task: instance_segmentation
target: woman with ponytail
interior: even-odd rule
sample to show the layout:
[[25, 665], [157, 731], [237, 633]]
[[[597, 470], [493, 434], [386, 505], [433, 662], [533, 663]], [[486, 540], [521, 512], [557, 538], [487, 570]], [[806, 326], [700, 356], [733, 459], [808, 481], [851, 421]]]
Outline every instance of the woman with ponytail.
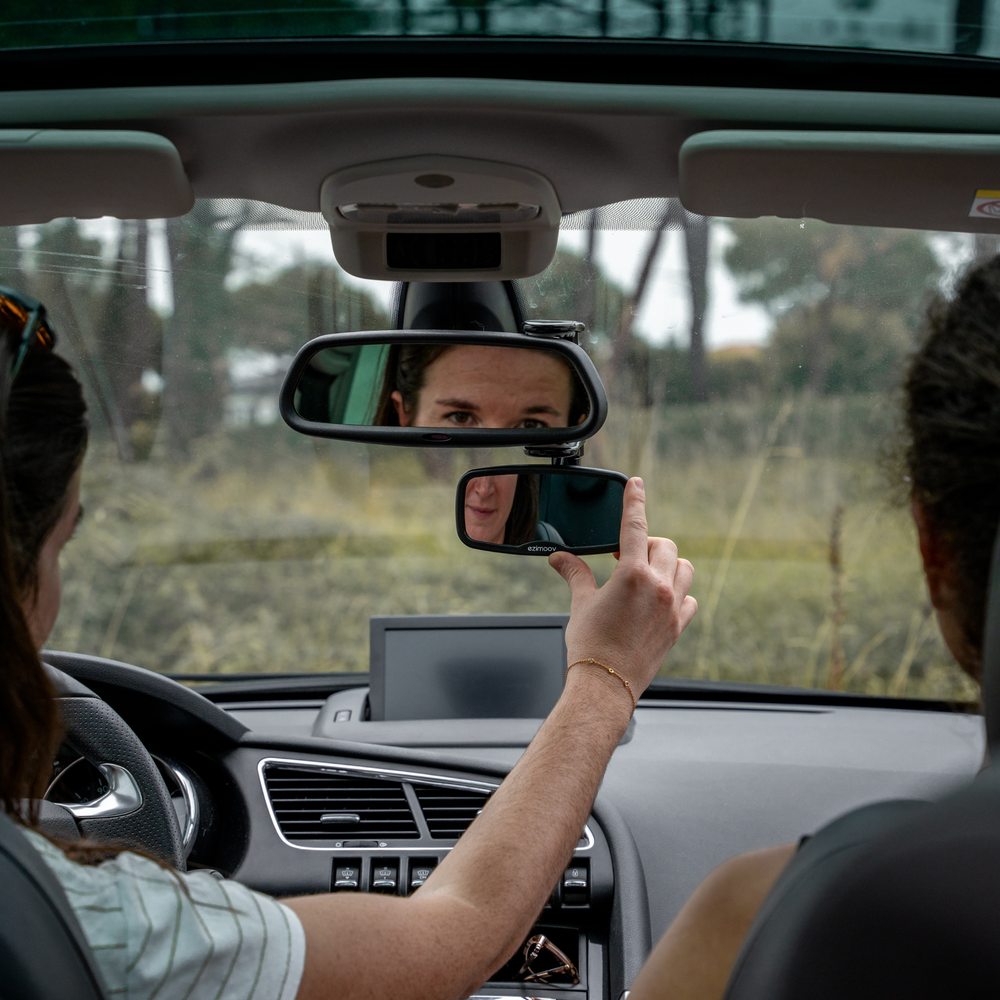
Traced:
[[6, 335], [0, 339], [0, 522], [8, 529], [0, 531], [0, 646], [4, 650], [3, 696], [0, 700], [0, 808], [30, 826], [37, 820], [38, 802], [50, 779], [50, 764], [59, 743], [59, 724], [51, 688], [37, 653], [54, 623], [59, 601], [58, 551], [67, 539], [55, 528], [67, 514], [75, 526], [78, 509], [79, 471], [87, 445], [86, 409], [81, 388], [67, 363], [53, 353], [54, 339], [40, 303], [6, 289], [0, 289], [0, 327]]
[[[566, 635], [570, 666], [563, 695], [519, 762], [454, 849], [419, 890], [408, 898], [362, 893], [322, 894], [280, 902], [205, 872], [178, 873], [143, 855], [119, 848], [65, 851], [37, 831], [38, 801], [50, 778], [60, 732], [51, 691], [38, 656], [58, 613], [60, 590], [58, 557], [80, 517], [79, 480], [88, 435], [82, 391], [69, 366], [52, 352], [56, 340], [40, 303], [0, 287], [0, 642], [0, 807], [17, 820], [64, 888], [103, 976], [107, 992], [139, 997], [239, 1000], [351, 1000], [392, 995], [449, 1000], [470, 994], [509, 959], [527, 934], [577, 844], [608, 761], [627, 726], [638, 698], [695, 612], [695, 601], [687, 595], [694, 572], [669, 540], [647, 537], [642, 481], [631, 480], [625, 492], [620, 559], [609, 581], [599, 589], [586, 563], [565, 552], [549, 559], [571, 586], [573, 611]], [[592, 664], [613, 664], [613, 673]]]

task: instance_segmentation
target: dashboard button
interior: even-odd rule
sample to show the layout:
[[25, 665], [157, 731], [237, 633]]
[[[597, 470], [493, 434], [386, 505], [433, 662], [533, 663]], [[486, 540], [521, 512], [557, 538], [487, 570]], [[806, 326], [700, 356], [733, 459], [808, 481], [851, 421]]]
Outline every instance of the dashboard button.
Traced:
[[562, 887], [563, 905], [568, 906], [585, 906], [589, 904], [589, 865], [585, 863], [579, 863], [566, 869], [562, 879]]
[[370, 884], [371, 891], [389, 894], [396, 894], [398, 887], [398, 876], [399, 866], [397, 861], [381, 861], [375, 860], [372, 865]]
[[333, 891], [357, 891], [360, 886], [360, 865], [349, 864], [345, 865], [336, 866], [334, 870], [333, 887]]
[[436, 861], [415, 860], [411, 862], [409, 884], [410, 892], [422, 886], [430, 876], [436, 866]]

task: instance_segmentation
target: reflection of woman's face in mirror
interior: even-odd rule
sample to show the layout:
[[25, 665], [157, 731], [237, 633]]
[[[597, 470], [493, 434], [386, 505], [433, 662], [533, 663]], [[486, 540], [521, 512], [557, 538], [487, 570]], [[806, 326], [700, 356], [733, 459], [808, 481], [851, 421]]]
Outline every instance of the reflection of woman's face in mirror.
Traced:
[[514, 475], [477, 477], [470, 480], [466, 487], [465, 504], [465, 519], [466, 531], [473, 540], [494, 544], [503, 544], [507, 522], [512, 509], [518, 477]]
[[572, 376], [566, 364], [556, 354], [527, 349], [480, 345], [460, 345], [448, 349], [426, 369], [423, 385], [413, 411], [406, 411], [400, 391], [392, 391], [391, 398], [401, 426], [477, 428], [531, 428], [568, 426], [573, 394]]

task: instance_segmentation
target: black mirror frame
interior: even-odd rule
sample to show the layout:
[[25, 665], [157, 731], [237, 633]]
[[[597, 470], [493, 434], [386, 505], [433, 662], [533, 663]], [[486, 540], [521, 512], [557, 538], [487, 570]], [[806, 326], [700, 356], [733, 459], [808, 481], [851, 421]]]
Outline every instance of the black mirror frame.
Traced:
[[591, 555], [618, 551], [620, 545], [608, 546], [563, 546], [547, 541], [533, 541], [525, 543], [512, 552], [512, 547], [474, 540], [466, 532], [464, 521], [464, 505], [466, 485], [471, 479], [486, 475], [495, 476], [500, 475], [525, 474], [586, 476], [592, 478], [602, 478], [621, 483], [623, 487], [628, 483], [629, 477], [617, 471], [586, 467], [561, 465], [523, 464], [472, 469], [461, 476], [456, 488], [456, 527], [459, 538], [467, 547], [511, 555], [547, 556], [557, 551], [569, 551], [578, 555]]
[[[300, 348], [285, 377], [279, 393], [279, 412], [286, 424], [299, 433], [310, 436], [360, 442], [419, 447], [451, 447], [541, 446], [558, 445], [587, 440], [599, 431], [607, 418], [607, 398], [597, 370], [583, 349], [567, 340], [489, 331], [392, 330], [328, 334], [309, 341]], [[590, 413], [583, 423], [571, 427], [540, 429], [458, 429], [446, 431], [434, 428], [389, 427], [330, 424], [306, 420], [297, 414], [294, 407], [295, 388], [304, 369], [317, 352], [327, 347], [392, 343], [413, 343], [466, 344], [509, 347], [554, 352], [564, 356], [577, 372], [590, 400]]]

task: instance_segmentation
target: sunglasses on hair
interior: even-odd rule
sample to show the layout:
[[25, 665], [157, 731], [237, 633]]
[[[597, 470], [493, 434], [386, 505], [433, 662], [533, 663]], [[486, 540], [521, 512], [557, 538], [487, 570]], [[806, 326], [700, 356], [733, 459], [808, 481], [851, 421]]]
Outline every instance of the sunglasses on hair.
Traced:
[[55, 347], [56, 337], [48, 322], [44, 305], [39, 301], [12, 289], [0, 286], [0, 334], [7, 338], [14, 356], [11, 372], [11, 380], [16, 377], [29, 351], [34, 347], [49, 351]]

